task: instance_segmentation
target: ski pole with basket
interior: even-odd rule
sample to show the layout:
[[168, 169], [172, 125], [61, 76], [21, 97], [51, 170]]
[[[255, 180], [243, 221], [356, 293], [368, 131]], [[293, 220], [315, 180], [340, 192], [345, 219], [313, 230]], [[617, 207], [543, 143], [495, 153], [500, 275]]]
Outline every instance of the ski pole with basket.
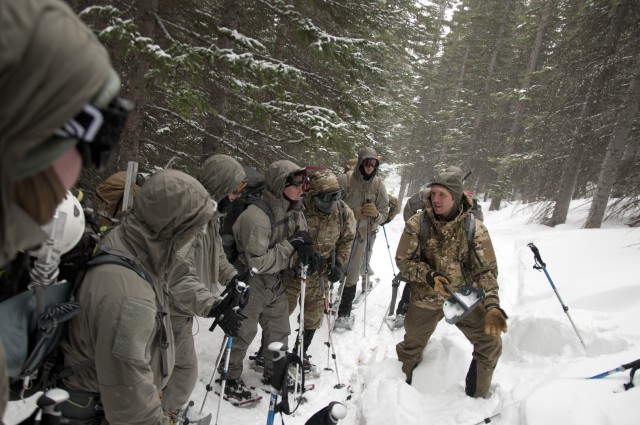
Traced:
[[538, 249], [533, 243], [529, 243], [527, 246], [531, 249], [534, 255], [534, 259], [535, 263], [533, 268], [537, 270], [542, 270], [546, 276], [564, 311], [568, 318], [583, 348], [586, 350], [586, 347], [584, 341], [577, 328], [569, 312], [569, 307], [565, 305], [561, 297], [546, 268], [546, 264], [542, 260], [540, 253]]

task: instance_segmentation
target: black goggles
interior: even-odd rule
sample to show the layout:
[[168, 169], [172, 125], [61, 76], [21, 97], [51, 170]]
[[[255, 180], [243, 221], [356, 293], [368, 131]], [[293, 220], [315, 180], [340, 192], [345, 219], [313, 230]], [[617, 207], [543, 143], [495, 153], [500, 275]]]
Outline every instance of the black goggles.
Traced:
[[285, 183], [285, 187], [292, 186], [307, 186], [309, 182], [309, 179], [307, 175], [305, 170], [301, 170], [292, 173], [288, 175]]
[[53, 134], [58, 137], [78, 139], [78, 143], [76, 147], [82, 156], [83, 166], [87, 167], [91, 165], [95, 166], [99, 171], [103, 171], [106, 167], [119, 142], [129, 114], [134, 105], [126, 99], [116, 98], [106, 108], [100, 109], [90, 104], [85, 105], [80, 113], [68, 121]]
[[315, 196], [320, 199], [322, 202], [327, 204], [335, 202], [342, 198], [342, 192], [339, 188], [337, 191], [322, 193], [321, 193]]

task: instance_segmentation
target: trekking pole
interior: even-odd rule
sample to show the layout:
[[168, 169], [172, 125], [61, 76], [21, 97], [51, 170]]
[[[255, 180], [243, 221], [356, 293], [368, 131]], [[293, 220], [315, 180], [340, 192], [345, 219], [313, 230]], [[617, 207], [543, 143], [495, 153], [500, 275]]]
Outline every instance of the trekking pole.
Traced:
[[[274, 369], [270, 385], [271, 385], [271, 394], [267, 420], [267, 425], [273, 425], [275, 416], [278, 396], [283, 389], [282, 385], [286, 381], [283, 376], [288, 372], [285, 370], [286, 348], [282, 342], [276, 341], [269, 344], [268, 349], [274, 353], [273, 356]], [[283, 390], [288, 392], [288, 387]]]
[[639, 359], [632, 362], [625, 364], [622, 365], [614, 369], [586, 378], [587, 379], [600, 379], [615, 373], [622, 372], [626, 370], [636, 368], [640, 368], [640, 359]]
[[34, 415], [34, 424], [45, 425], [60, 425], [61, 412], [57, 410], [57, 406], [69, 399], [69, 393], [66, 391], [58, 388], [54, 388], [47, 391], [38, 398], [37, 403], [39, 410]]
[[573, 320], [569, 313], [569, 307], [565, 305], [558, 292], [549, 274], [546, 269], [546, 265], [541, 258], [538, 248], [532, 243], [529, 243], [527, 246], [531, 249], [534, 255], [534, 259], [535, 263], [533, 268], [537, 270], [542, 270], [545, 274], [559, 301], [571, 324], [584, 349], [586, 352], [586, 347], [584, 342]]
[[392, 267], [392, 270], [394, 278], [396, 277], [396, 273], [394, 265], [394, 262], [390, 252], [390, 245], [388, 239], [386, 230], [384, 225], [380, 227], [382, 227], [385, 238], [386, 243], [389, 256]]
[[365, 246], [365, 282], [364, 303], [363, 326], [363, 337], [366, 337], [366, 321], [367, 305], [367, 301], [369, 290], [369, 256], [370, 238], [371, 220], [370, 216], [367, 221], [366, 245]]
[[232, 347], [232, 342], [233, 338], [229, 336], [225, 335], [227, 339], [225, 360], [223, 370], [220, 377], [221, 385], [220, 396], [217, 409], [216, 416], [215, 425], [217, 425], [221, 408], [222, 402], [224, 398], [226, 384], [231, 351]]
[[[325, 314], [327, 314], [328, 333], [327, 340], [326, 345], [328, 350], [327, 361], [327, 367], [323, 370], [333, 371], [330, 367], [330, 358], [334, 359], [334, 365], [338, 384], [335, 385], [334, 388], [339, 389], [345, 387], [340, 381], [339, 373], [338, 369], [337, 356], [335, 352], [335, 348], [333, 343], [330, 320], [330, 313], [328, 312], [327, 305], [326, 297], [324, 297]], [[324, 276], [320, 276], [320, 281], [323, 292], [325, 287]]]
[[222, 342], [220, 351], [216, 360], [215, 364], [210, 381], [208, 385], [206, 385], [206, 392], [200, 409], [199, 414], [202, 414], [205, 403], [209, 393], [213, 390], [212, 384], [221, 361], [227, 345], [227, 340], [229, 337], [225, 335]]
[[[297, 351], [300, 359], [303, 359], [304, 346], [304, 314], [306, 290], [306, 285], [308, 265], [300, 264], [301, 286], [300, 302], [299, 325], [297, 340]], [[294, 384], [294, 399], [298, 389], [299, 372], [300, 366], [296, 363], [296, 368]], [[305, 388], [301, 388], [301, 398]], [[304, 370], [302, 372], [304, 375]]]

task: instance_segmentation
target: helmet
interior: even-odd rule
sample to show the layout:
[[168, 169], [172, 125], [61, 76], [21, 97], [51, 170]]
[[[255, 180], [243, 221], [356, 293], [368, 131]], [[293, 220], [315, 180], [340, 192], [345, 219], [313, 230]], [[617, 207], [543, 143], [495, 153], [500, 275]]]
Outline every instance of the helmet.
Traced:
[[[65, 197], [61, 203], [57, 208], [53, 219], [48, 223], [41, 227], [49, 235], [53, 230], [54, 221], [57, 219], [64, 220], [64, 226], [60, 239], [54, 239], [55, 247], [59, 249], [61, 256], [73, 249], [80, 240], [85, 230], [85, 217], [84, 212], [80, 203], [76, 197], [72, 193], [68, 191]], [[29, 253], [33, 256], [38, 256], [39, 250]], [[51, 235], [55, 238], [57, 235]], [[57, 234], [59, 232], [53, 231]]]

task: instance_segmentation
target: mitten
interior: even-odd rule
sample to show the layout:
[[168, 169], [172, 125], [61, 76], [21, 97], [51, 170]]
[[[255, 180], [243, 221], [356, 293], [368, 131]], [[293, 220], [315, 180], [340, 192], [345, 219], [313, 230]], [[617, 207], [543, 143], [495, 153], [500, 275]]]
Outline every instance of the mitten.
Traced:
[[366, 217], [375, 218], [378, 216], [378, 211], [374, 203], [367, 203], [362, 206], [362, 215]]

